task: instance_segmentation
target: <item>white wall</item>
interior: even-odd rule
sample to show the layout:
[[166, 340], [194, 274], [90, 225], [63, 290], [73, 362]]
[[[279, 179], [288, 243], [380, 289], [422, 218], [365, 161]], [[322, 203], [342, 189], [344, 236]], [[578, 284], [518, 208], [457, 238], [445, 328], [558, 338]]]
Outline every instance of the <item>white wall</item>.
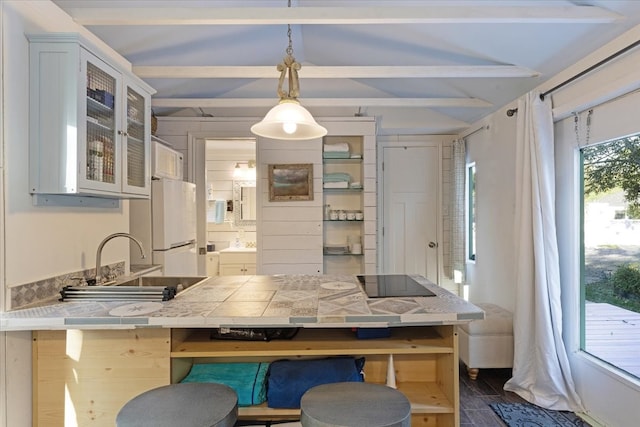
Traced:
[[[4, 182], [4, 126], [3, 122], [4, 118], [3, 108], [0, 108], [0, 313], [5, 305], [5, 283], [3, 271], [5, 271], [4, 248], [4, 232], [5, 228], [4, 217]], [[4, 332], [0, 332], [0, 415], [0, 427], [6, 427], [7, 423], [7, 401], [6, 397], [7, 387], [7, 377], [9, 370], [7, 361], [7, 334]], [[0, 58], [4, 58], [4, 5], [0, 2]], [[0, 64], [0, 100], [3, 100], [3, 96], [4, 90], [2, 82], [4, 81], [4, 67]]]
[[[3, 0], [0, 4], [2, 12], [2, 136], [4, 157], [2, 163], [2, 214], [0, 218], [3, 233], [3, 265], [0, 273], [4, 303], [0, 310], [8, 309], [10, 288], [42, 279], [94, 267], [96, 249], [100, 241], [109, 233], [128, 230], [128, 203], [122, 203], [120, 208], [103, 211], [89, 208], [34, 207], [28, 192], [28, 138], [29, 60], [26, 33], [63, 32], [79, 32], [97, 45], [104, 46], [102, 42], [77, 25], [55, 5], [46, 1], [11, 1]], [[0, 369], [6, 382], [1, 391], [2, 411], [0, 426], [20, 427], [31, 425], [30, 337], [28, 333], [2, 333], [2, 359]], [[129, 243], [124, 241], [111, 243], [104, 249], [103, 264], [129, 260]], [[124, 67], [126, 62], [118, 60]]]
[[[578, 134], [579, 142], [576, 136], [574, 118], [570, 117], [556, 123], [555, 130], [556, 145], [557, 195], [557, 222], [563, 291], [565, 335], [577, 389], [590, 415], [608, 426], [635, 426], [640, 416], [640, 380], [622, 377], [605, 364], [579, 350], [580, 343], [579, 326], [580, 301], [579, 288], [579, 225], [576, 220], [580, 217], [579, 160], [579, 146], [587, 144], [586, 112], [578, 112], [580, 118]], [[636, 92], [597, 106], [590, 106], [593, 110], [589, 140], [589, 144], [601, 142], [635, 133], [640, 133], [640, 93]], [[623, 80], [620, 76], [632, 72], [640, 65], [640, 52], [634, 52], [623, 59], [599, 70], [570, 89], [579, 93], [591, 93], [604, 85]], [[640, 85], [640, 80], [635, 73], [635, 83]], [[557, 97], [562, 99], [565, 93]]]
[[516, 117], [507, 117], [504, 109], [487, 118], [474, 128], [479, 130], [466, 138], [467, 163], [476, 163], [476, 261], [466, 263], [467, 273], [466, 282], [469, 286], [469, 301], [474, 302], [492, 302], [513, 311], [515, 304], [514, 238], [513, 234], [515, 203], [515, 143]]
[[[636, 50], [606, 65], [551, 95], [554, 107], [556, 151], [556, 213], [562, 287], [563, 335], [577, 389], [590, 417], [603, 425], [615, 427], [635, 426], [640, 418], [640, 381], [623, 377], [607, 366], [579, 350], [580, 327], [579, 238], [579, 201], [577, 169], [577, 148], [572, 111], [579, 112], [581, 117], [580, 137], [583, 144], [586, 138], [584, 109], [594, 108], [590, 141], [595, 142], [640, 132], [640, 94], [636, 93], [613, 101], [618, 96], [640, 88], [640, 80], [637, 71], [640, 60], [640, 51]], [[476, 264], [467, 264], [469, 285], [471, 302], [492, 301], [512, 309], [514, 302], [514, 252], [513, 220], [515, 197], [515, 160], [516, 116], [510, 118], [504, 113], [516, 104], [505, 107], [472, 127], [490, 126], [468, 137], [468, 161], [475, 161], [477, 166], [478, 226]], [[539, 90], [543, 92], [640, 38], [640, 28], [636, 28], [549, 81]]]
[[[258, 218], [259, 222], [257, 232], [262, 260], [260, 270], [264, 274], [321, 274], [323, 267], [322, 244], [322, 220], [323, 216], [322, 201], [322, 156], [321, 139], [306, 141], [271, 141], [259, 138], [257, 148], [259, 161], [258, 170], [261, 190], [257, 195]], [[313, 165], [313, 200], [305, 201], [285, 201], [269, 202], [268, 171], [268, 164], [304, 164], [309, 163]]]
[[[4, 2], [4, 56], [3, 61], [4, 81], [4, 105], [12, 108], [4, 108], [5, 163], [4, 206], [7, 255], [5, 274], [6, 286], [11, 287], [66, 273], [94, 267], [96, 249], [101, 240], [109, 233], [117, 231], [128, 231], [128, 202], [121, 202], [119, 208], [106, 210], [91, 208], [34, 207], [28, 189], [29, 163], [29, 105], [29, 70], [28, 43], [24, 33], [40, 33], [50, 31], [79, 31], [80, 27], [76, 26], [67, 15], [47, 2]], [[104, 264], [128, 259], [128, 241], [109, 243], [103, 255]]]

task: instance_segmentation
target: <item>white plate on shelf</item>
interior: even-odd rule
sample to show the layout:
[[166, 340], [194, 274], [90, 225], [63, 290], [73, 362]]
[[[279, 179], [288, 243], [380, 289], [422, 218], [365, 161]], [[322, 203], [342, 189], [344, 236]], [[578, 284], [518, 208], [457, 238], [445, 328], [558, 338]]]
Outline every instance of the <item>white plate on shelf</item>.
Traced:
[[324, 247], [324, 252], [327, 254], [348, 254], [349, 250], [348, 246], [341, 245], [339, 246], [333, 246], [329, 245]]

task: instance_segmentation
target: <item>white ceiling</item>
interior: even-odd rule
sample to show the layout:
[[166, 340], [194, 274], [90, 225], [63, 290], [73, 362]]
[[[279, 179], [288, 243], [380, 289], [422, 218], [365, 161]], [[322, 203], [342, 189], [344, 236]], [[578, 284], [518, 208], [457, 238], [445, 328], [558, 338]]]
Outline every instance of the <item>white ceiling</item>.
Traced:
[[410, 0], [293, 0], [291, 9], [285, 0], [172, 1], [168, 0], [52, 0], [61, 8], [132, 63], [134, 72], [158, 91], [151, 102], [156, 115], [236, 117], [260, 117], [277, 102], [277, 64], [282, 61], [288, 44], [286, 24], [291, 24], [294, 56], [302, 66], [300, 73], [300, 101], [317, 117], [366, 115], [378, 117], [379, 134], [413, 133], [454, 134], [534, 88], [603, 45], [640, 23], [640, 1], [490, 0], [460, 1]]

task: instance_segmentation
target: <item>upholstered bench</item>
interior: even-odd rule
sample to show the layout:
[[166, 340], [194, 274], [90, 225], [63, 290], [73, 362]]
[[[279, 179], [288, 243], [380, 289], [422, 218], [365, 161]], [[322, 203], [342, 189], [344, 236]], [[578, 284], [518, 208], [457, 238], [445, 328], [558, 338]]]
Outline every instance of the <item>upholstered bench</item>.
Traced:
[[513, 333], [513, 318], [512, 313], [497, 305], [489, 303], [473, 303], [485, 312], [485, 318], [481, 320], [475, 320], [462, 325], [458, 329], [460, 358], [466, 366], [470, 379], [476, 380], [480, 368], [509, 368], [513, 366], [513, 352], [514, 348]]

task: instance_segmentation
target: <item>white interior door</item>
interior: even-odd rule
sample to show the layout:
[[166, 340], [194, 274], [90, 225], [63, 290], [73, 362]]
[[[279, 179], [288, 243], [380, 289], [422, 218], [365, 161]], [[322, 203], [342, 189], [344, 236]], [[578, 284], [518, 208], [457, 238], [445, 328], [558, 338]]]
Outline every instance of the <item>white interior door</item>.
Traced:
[[388, 274], [393, 273], [420, 274], [437, 284], [439, 280], [438, 218], [439, 206], [438, 188], [439, 182], [439, 146], [398, 146], [383, 148], [383, 272]]

